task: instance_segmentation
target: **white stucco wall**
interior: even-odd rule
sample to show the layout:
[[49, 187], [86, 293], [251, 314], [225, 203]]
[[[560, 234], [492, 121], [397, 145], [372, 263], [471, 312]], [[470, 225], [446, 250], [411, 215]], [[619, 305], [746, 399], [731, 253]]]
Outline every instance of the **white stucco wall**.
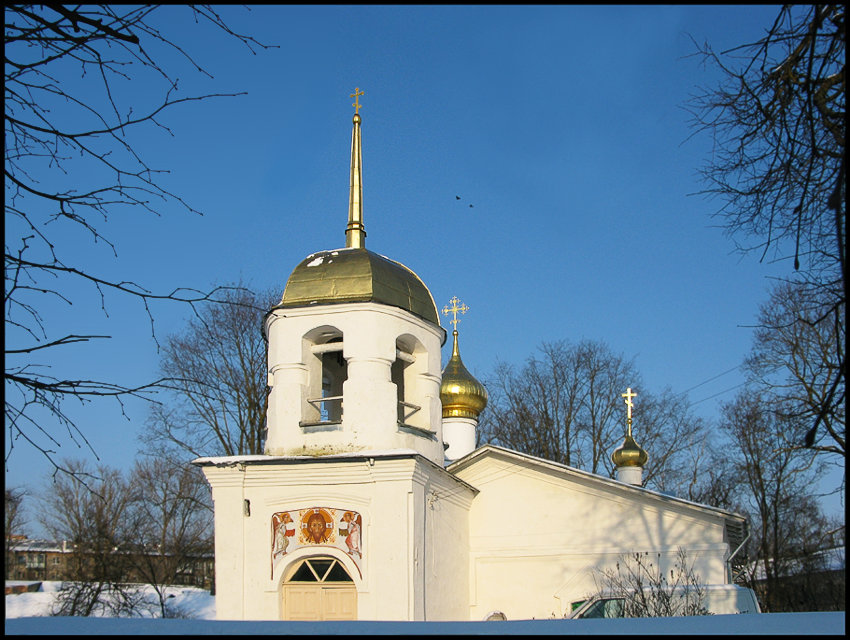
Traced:
[[560, 465], [545, 466], [527, 459], [494, 452], [455, 472], [479, 490], [470, 510], [470, 618], [479, 619], [492, 610], [502, 610], [509, 619], [560, 617], [570, 612], [570, 602], [581, 600], [595, 590], [594, 571], [612, 566], [625, 551], [649, 551], [662, 554], [662, 566], [672, 566], [679, 545], [687, 550], [689, 559], [705, 584], [726, 582], [725, 560], [730, 550], [724, 540], [724, 516], [716, 510], [670, 499], [636, 488], [578, 473], [565, 472]]
[[[219, 619], [281, 619], [281, 584], [292, 563], [311, 555], [330, 555], [343, 562], [356, 584], [358, 620], [466, 619], [468, 608], [466, 512], [475, 490], [411, 451], [408, 455], [376, 455], [372, 458], [301, 459], [265, 465], [258, 455], [243, 464], [230, 459], [209, 459], [201, 464], [213, 491], [216, 529], [216, 565], [217, 615]], [[302, 547], [273, 564], [270, 520], [275, 512], [318, 507], [355, 510], [363, 517], [361, 574], [346, 553], [324, 545]], [[457, 583], [445, 584], [445, 576], [462, 576]], [[244, 500], [250, 500], [250, 516], [244, 515]]]

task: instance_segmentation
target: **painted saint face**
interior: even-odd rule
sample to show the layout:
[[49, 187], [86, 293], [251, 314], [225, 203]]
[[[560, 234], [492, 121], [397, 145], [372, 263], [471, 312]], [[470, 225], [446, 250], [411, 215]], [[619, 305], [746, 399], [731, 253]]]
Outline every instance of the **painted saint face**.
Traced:
[[309, 517], [307, 528], [311, 541], [318, 543], [325, 541], [327, 535], [326, 530], [326, 524], [323, 517], [319, 513], [315, 513]]

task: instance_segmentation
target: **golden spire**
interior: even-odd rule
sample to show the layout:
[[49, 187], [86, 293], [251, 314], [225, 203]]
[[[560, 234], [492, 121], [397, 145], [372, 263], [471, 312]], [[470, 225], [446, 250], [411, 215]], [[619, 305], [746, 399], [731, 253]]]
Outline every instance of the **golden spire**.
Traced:
[[353, 118], [353, 125], [351, 151], [350, 186], [348, 222], [345, 232], [347, 248], [365, 248], [365, 230], [363, 224], [362, 181], [362, 170], [361, 133], [360, 128], [361, 118], [359, 114], [359, 97], [365, 93], [356, 87], [355, 92], [349, 96], [354, 99], [355, 114]]
[[458, 313], [463, 314], [470, 309], [455, 296], [450, 300], [451, 306], [445, 306], [442, 311], [444, 315], [453, 314], [450, 322], [454, 325], [453, 336], [453, 348], [451, 357], [443, 371], [440, 392], [440, 396], [443, 407], [443, 417], [460, 417], [476, 419], [486, 406], [488, 398], [486, 388], [470, 374], [463, 364], [459, 354], [457, 325], [460, 321]]
[[646, 463], [648, 459], [648, 454], [634, 440], [632, 434], [632, 409], [634, 405], [632, 399], [638, 395], [629, 388], [626, 393], [620, 395], [625, 398], [625, 403], [627, 406], [627, 433], [621, 446], [612, 453], [612, 460], [617, 467], [643, 467]]

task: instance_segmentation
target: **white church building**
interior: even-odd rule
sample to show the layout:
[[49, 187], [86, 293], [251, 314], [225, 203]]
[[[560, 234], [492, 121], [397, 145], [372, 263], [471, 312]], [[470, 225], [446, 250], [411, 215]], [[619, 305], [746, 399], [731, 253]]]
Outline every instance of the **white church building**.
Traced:
[[729, 581], [729, 562], [743, 541], [746, 521], [738, 514], [657, 493], [641, 487], [641, 469], [648, 458], [631, 436], [631, 389], [625, 395], [630, 421], [624, 444], [612, 454], [619, 471], [616, 480], [497, 446], [476, 446], [477, 420], [487, 401], [486, 389], [464, 368], [458, 348], [457, 313], [467, 310], [455, 297], [444, 311], [454, 313], [453, 348], [449, 363], [441, 369], [441, 349], [448, 339], [431, 292], [415, 273], [400, 263], [366, 249], [362, 212], [360, 91], [356, 89], [352, 139], [350, 195], [345, 247], [310, 254], [291, 272], [280, 303], [267, 313], [263, 329], [268, 340], [268, 384], [270, 388], [265, 455], [197, 458], [211, 487], [214, 504], [217, 618], [241, 620], [482, 620], [494, 616], [516, 619], [562, 617], [596, 589], [595, 576], [630, 551], [660, 554], [662, 564], [671, 567], [681, 546], [705, 584], [721, 584]]

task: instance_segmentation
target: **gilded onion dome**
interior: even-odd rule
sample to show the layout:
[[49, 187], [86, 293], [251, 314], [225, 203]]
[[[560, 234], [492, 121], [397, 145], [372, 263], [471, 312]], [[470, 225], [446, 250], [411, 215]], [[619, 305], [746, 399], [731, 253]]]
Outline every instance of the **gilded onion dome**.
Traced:
[[642, 467], [645, 465], [648, 459], [648, 454], [638, 445], [630, 434], [627, 434], [622, 445], [612, 453], [612, 460], [617, 467], [623, 467], [627, 466]]
[[299, 307], [352, 302], [373, 302], [398, 307], [439, 326], [439, 317], [435, 303], [428, 288], [414, 272], [400, 263], [365, 249], [366, 232], [363, 223], [361, 121], [359, 97], [364, 94], [358, 87], [351, 96], [355, 98], [352, 137], [348, 223], [345, 230], [346, 248], [317, 252], [306, 257], [292, 272], [287, 282], [282, 299], [277, 308]]
[[635, 405], [632, 401], [638, 394], [628, 388], [626, 393], [620, 395], [625, 399], [627, 407], [627, 432], [623, 444], [611, 454], [612, 460], [617, 467], [643, 467], [646, 463], [648, 459], [648, 454], [635, 441], [632, 436], [632, 409]]
[[451, 357], [442, 373], [442, 381], [440, 389], [440, 397], [442, 404], [442, 418], [456, 417], [477, 418], [486, 406], [488, 398], [486, 388], [470, 374], [463, 364], [458, 350], [458, 333], [456, 328], [453, 332], [453, 349]]

